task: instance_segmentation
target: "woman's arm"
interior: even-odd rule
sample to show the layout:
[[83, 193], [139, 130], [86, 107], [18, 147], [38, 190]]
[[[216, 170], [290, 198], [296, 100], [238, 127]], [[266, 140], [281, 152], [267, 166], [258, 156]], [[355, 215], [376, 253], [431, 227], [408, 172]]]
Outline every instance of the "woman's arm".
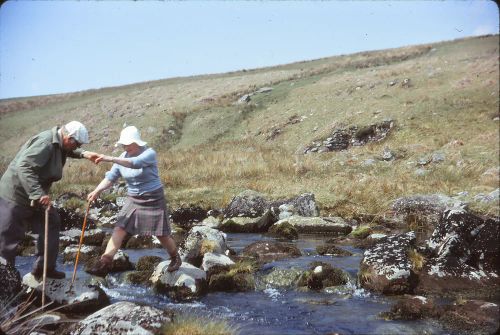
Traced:
[[104, 178], [94, 190], [88, 194], [87, 199], [90, 202], [92, 202], [100, 196], [101, 192], [109, 188], [113, 185], [113, 182], [112, 182], [106, 178]]
[[101, 156], [95, 160], [96, 164], [102, 161], [105, 162], [110, 162], [121, 165], [122, 166], [130, 168], [133, 168], [133, 164], [131, 160], [128, 158], [115, 157], [104, 155], [99, 155]]

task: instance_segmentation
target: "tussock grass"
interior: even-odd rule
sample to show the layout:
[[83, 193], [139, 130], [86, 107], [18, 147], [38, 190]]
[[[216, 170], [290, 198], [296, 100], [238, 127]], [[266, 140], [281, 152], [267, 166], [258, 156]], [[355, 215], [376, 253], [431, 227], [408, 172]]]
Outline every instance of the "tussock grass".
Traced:
[[192, 317], [183, 316], [166, 325], [165, 325], [161, 332], [162, 335], [203, 335], [207, 334], [220, 335], [237, 335], [239, 332], [238, 328], [223, 320], [216, 320], [199, 317]]

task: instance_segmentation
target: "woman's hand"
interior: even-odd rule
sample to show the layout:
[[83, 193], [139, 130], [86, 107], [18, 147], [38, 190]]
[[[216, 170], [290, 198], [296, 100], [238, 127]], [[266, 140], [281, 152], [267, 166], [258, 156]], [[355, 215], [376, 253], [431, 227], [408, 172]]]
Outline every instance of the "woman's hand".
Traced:
[[88, 202], [90, 203], [99, 198], [101, 191], [96, 189], [95, 190], [89, 193], [87, 197]]
[[113, 161], [113, 157], [105, 155], [102, 155], [102, 154], [96, 159], [95, 163], [97, 164], [102, 161], [105, 162], [111, 162]]
[[83, 153], [83, 157], [95, 163], [95, 164], [99, 164], [98, 163], [97, 159], [102, 155], [97, 153], [88, 151], [84, 151]]

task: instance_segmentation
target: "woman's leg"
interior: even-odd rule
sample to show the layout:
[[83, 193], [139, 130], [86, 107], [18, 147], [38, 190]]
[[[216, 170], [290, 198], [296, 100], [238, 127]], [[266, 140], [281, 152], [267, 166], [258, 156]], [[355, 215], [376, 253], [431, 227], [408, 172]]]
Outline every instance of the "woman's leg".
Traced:
[[103, 255], [104, 256], [110, 257], [112, 259], [117, 252], [127, 234], [127, 233], [124, 229], [119, 227], [115, 227], [113, 231], [112, 235], [106, 247], [106, 249]]
[[170, 235], [165, 235], [167, 236], [157, 236], [163, 247], [166, 249], [170, 256], [171, 261], [167, 269], [167, 271], [172, 272], [178, 270], [182, 263], [182, 261], [179, 254], [178, 253], [175, 241], [173, 239]]

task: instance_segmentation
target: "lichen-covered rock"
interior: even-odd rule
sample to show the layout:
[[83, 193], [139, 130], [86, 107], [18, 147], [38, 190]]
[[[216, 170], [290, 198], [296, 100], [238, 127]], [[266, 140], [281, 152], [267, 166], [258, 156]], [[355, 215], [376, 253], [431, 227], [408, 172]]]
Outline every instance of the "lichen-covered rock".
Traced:
[[361, 286], [367, 289], [388, 294], [397, 294], [412, 293], [416, 284], [416, 276], [412, 268], [412, 263], [408, 256], [408, 251], [415, 246], [416, 239], [414, 232], [409, 233], [394, 235], [381, 239], [374, 247], [367, 249], [361, 262], [358, 278]]
[[81, 335], [86, 334], [112, 335], [117, 334], [123, 335], [127, 334], [132, 335], [151, 335], [159, 333], [163, 325], [172, 322], [173, 313], [148, 306], [142, 306], [131, 302], [121, 301], [100, 310], [80, 321], [63, 334]]
[[210, 228], [206, 226], [194, 226], [190, 231], [182, 249], [180, 250], [180, 254], [183, 260], [196, 266], [200, 266], [202, 262], [204, 254], [208, 252], [223, 254], [225, 254], [228, 249], [226, 242], [226, 234], [215, 229]]
[[273, 268], [270, 272], [260, 276], [258, 281], [257, 288], [263, 290], [270, 287], [277, 288], [296, 288], [299, 281], [304, 272], [302, 269], [292, 267], [288, 269], [284, 268]]
[[267, 262], [273, 261], [281, 259], [293, 257], [297, 257], [301, 256], [301, 252], [297, 247], [292, 244], [288, 243], [277, 242], [271, 241], [257, 241], [245, 247], [242, 252], [243, 256], [256, 258], [258, 261]]
[[279, 212], [278, 213], [276, 220], [280, 220], [286, 218], [290, 216], [315, 217], [320, 215], [320, 211], [318, 206], [315, 200], [315, 195], [312, 193], [305, 193], [293, 198], [285, 200], [281, 200], [274, 202], [270, 203], [270, 207], [273, 213]]
[[419, 275], [419, 283], [417, 290], [422, 294], [457, 295], [490, 297], [496, 295], [500, 286], [500, 253], [499, 222], [490, 218], [483, 219], [460, 208], [453, 208], [448, 210], [443, 214], [439, 223], [427, 243], [427, 261]]
[[228, 271], [226, 272], [222, 272], [212, 275], [209, 280], [208, 289], [211, 292], [245, 292], [254, 290], [255, 286], [255, 280], [253, 274], [249, 273], [232, 272]]
[[[71, 280], [65, 279], [53, 279], [47, 278], [45, 293], [48, 302], [52, 301], [56, 306], [65, 305], [61, 310], [63, 312], [92, 312], [109, 304], [109, 299], [102, 289], [95, 285], [91, 285], [85, 280], [76, 279], [71, 287]], [[42, 292], [42, 281], [37, 280], [30, 272], [22, 278], [22, 284], [28, 288], [28, 293], [35, 289], [36, 294], [41, 296]]]
[[177, 271], [171, 272], [167, 271], [169, 261], [165, 261], [158, 264], [150, 279], [156, 291], [166, 294], [173, 299], [178, 300], [189, 300], [204, 293], [206, 290], [206, 272], [184, 261], [181, 266]]
[[263, 216], [268, 209], [269, 205], [269, 201], [265, 199], [263, 195], [257, 192], [250, 190], [245, 190], [233, 198], [228, 206], [224, 210], [224, 215], [226, 218], [239, 217], [247, 217], [252, 218], [259, 217]]
[[500, 312], [498, 304], [490, 302], [478, 300], [470, 300], [463, 303], [449, 306], [442, 315], [439, 320], [445, 327], [453, 331], [454, 334], [481, 335], [494, 334], [498, 334], [500, 322]]
[[[96, 228], [98, 229], [86, 229], [83, 238], [83, 244], [88, 245], [97, 246], [101, 246], [106, 235], [106, 233], [102, 229]], [[78, 244], [80, 240], [81, 234], [81, 229], [76, 228], [72, 228], [61, 232], [60, 236], [61, 240], [66, 241], [67, 244]]]
[[394, 212], [395, 217], [402, 221], [411, 229], [420, 231], [424, 233], [422, 239], [426, 239], [439, 222], [440, 219], [446, 209], [451, 208], [467, 208], [467, 204], [458, 200], [442, 194], [433, 194], [431, 195], [417, 195], [399, 198], [394, 202], [392, 207]]
[[346, 221], [339, 217], [313, 217], [291, 216], [286, 219], [276, 222], [275, 225], [279, 225], [285, 222], [287, 222], [291, 225], [297, 229], [298, 233], [326, 233], [334, 235], [345, 235], [349, 234], [352, 230], [352, 228]]
[[0, 257], [0, 305], [5, 306], [9, 303], [11, 299], [15, 297], [17, 293], [19, 293], [21, 289], [21, 279], [19, 271], [12, 266], [8, 264], [4, 258]]
[[319, 255], [323, 255], [342, 256], [352, 256], [352, 254], [350, 251], [342, 249], [331, 244], [324, 244], [326, 245], [318, 246], [317, 245], [316, 250]]

